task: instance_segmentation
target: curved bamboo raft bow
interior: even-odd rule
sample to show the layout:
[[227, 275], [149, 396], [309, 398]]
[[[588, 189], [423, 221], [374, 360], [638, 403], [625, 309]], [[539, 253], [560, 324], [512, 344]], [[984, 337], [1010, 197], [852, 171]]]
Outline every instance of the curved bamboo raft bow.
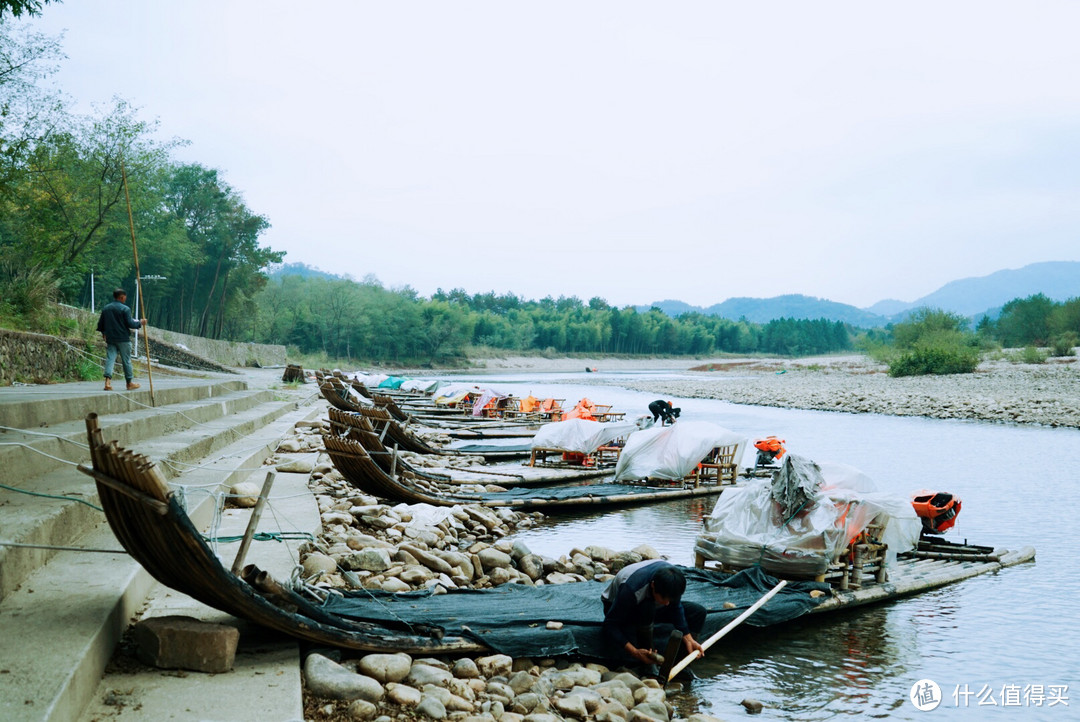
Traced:
[[[481, 494], [457, 492], [445, 489], [448, 481], [412, 473], [393, 455], [389, 469], [374, 458], [364, 445], [350, 438], [337, 436], [323, 432], [324, 446], [334, 465], [351, 485], [376, 496], [396, 502], [429, 504], [443, 506], [472, 503], [492, 507], [544, 511], [589, 506], [624, 506], [663, 502], [681, 498], [718, 495], [728, 486], [680, 486], [672, 488], [652, 488], [641, 485], [610, 483], [577, 485], [572, 492], [559, 494], [538, 490], [526, 496], [515, 492], [496, 492]], [[522, 481], [516, 481], [519, 486], [537, 470], [523, 467], [518, 471]], [[554, 475], [565, 470], [553, 469], [540, 472], [554, 480]], [[505, 481], [514, 483], [508, 476]]]
[[442, 629], [426, 629], [414, 625], [386, 626], [340, 618], [322, 611], [320, 607], [252, 565], [245, 566], [240, 577], [225, 568], [183, 511], [154, 462], [145, 456], [120, 448], [116, 442], [103, 443], [96, 413], [85, 418], [93, 467], [80, 465], [79, 470], [94, 478], [108, 523], [125, 550], [159, 582], [229, 614], [311, 642], [359, 650], [417, 653], [449, 653], [487, 651], [486, 646], [460, 638], [442, 638]]
[[[360, 413], [356, 414], [331, 407], [327, 409], [330, 426], [338, 435], [347, 436], [363, 444], [370, 454], [376, 457], [392, 453], [386, 444], [403, 451], [408, 451], [419, 454], [441, 456], [480, 456], [490, 460], [528, 457], [530, 453], [528, 449], [521, 451], [503, 451], [497, 450], [471, 452], [435, 447], [410, 432], [393, 421], [380, 416]], [[594, 471], [583, 475], [582, 478], [601, 475]], [[372, 418], [377, 419], [373, 424]], [[446, 477], [440, 474], [433, 475]]]

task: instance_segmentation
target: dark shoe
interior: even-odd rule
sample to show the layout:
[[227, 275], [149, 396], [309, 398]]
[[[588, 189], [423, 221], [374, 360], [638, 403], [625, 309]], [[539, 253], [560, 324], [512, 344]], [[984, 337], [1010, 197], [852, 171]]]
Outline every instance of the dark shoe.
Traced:
[[132, 390], [140, 388], [141, 385], [137, 383], [130, 381], [128, 381], [126, 387], [127, 390]]
[[105, 378], [104, 390], [109, 391], [113, 390], [112, 387], [111, 382], [111, 378], [106, 377], [108, 378]]

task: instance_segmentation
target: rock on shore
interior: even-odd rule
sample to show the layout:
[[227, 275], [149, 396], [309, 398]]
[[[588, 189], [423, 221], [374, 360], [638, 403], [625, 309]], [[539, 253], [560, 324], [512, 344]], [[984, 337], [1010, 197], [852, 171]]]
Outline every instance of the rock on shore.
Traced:
[[[309, 694], [307, 709], [317, 711], [316, 718], [368, 720], [377, 719], [447, 719], [468, 722], [551, 722], [558, 720], [597, 720], [601, 722], [666, 722], [677, 715], [671, 698], [682, 690], [678, 682], [663, 688], [660, 682], [594, 663], [584, 664], [565, 660], [517, 658], [496, 654], [447, 660], [439, 658], [413, 658], [408, 654], [368, 655], [355, 659], [342, 659], [339, 650], [313, 651], [305, 660], [305, 684]], [[408, 672], [400, 681], [376, 681], [390, 667]], [[711, 722], [714, 718], [699, 714], [690, 716], [696, 722]]]

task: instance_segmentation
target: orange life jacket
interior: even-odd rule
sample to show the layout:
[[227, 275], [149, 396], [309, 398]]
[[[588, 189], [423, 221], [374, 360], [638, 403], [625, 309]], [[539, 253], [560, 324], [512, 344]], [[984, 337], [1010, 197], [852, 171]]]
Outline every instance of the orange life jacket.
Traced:
[[781, 459], [787, 451], [783, 445], [786, 441], [773, 436], [769, 436], [764, 439], [757, 440], [754, 445], [758, 450], [776, 453], [775, 459]]

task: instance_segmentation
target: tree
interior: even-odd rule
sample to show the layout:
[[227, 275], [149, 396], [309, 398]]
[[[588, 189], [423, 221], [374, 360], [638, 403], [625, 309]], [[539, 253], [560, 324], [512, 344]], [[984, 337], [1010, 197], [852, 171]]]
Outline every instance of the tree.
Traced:
[[10, 198], [13, 188], [24, 176], [26, 158], [38, 141], [48, 135], [52, 125], [58, 122], [62, 109], [59, 99], [52, 93], [43, 89], [39, 82], [56, 72], [59, 61], [63, 56], [58, 39], [31, 32], [25, 28], [16, 28], [2, 22], [4, 4], [0, 1], [0, 198]]
[[466, 316], [461, 309], [448, 303], [431, 302], [424, 307], [421, 313], [421, 335], [424, 340], [430, 363], [434, 363], [441, 354], [461, 353], [463, 345], [471, 335], [472, 330], [466, 322]]
[[139, 186], [149, 185], [148, 178], [168, 161], [168, 153], [178, 142], [159, 144], [150, 137], [157, 124], [137, 119], [135, 109], [122, 100], [116, 100], [110, 111], [97, 117], [70, 118], [65, 129], [55, 132], [40, 141], [29, 155], [27, 182], [20, 187], [21, 203], [26, 207], [24, 234], [33, 240], [32, 257], [64, 272], [67, 291], [86, 270], [85, 256], [112, 230], [121, 229], [114, 236], [126, 234], [128, 223], [124, 202], [123, 165], [134, 197]]
[[43, 6], [53, 2], [60, 2], [63, 0], [0, 0], [0, 22], [6, 12], [15, 17], [19, 17], [25, 14], [29, 16], [40, 16]]
[[1038, 346], [1047, 346], [1050, 335], [1050, 318], [1056, 303], [1041, 293], [1022, 299], [1015, 299], [1005, 304], [996, 324], [999, 339], [1003, 345], [1012, 347], [1033, 345]]

